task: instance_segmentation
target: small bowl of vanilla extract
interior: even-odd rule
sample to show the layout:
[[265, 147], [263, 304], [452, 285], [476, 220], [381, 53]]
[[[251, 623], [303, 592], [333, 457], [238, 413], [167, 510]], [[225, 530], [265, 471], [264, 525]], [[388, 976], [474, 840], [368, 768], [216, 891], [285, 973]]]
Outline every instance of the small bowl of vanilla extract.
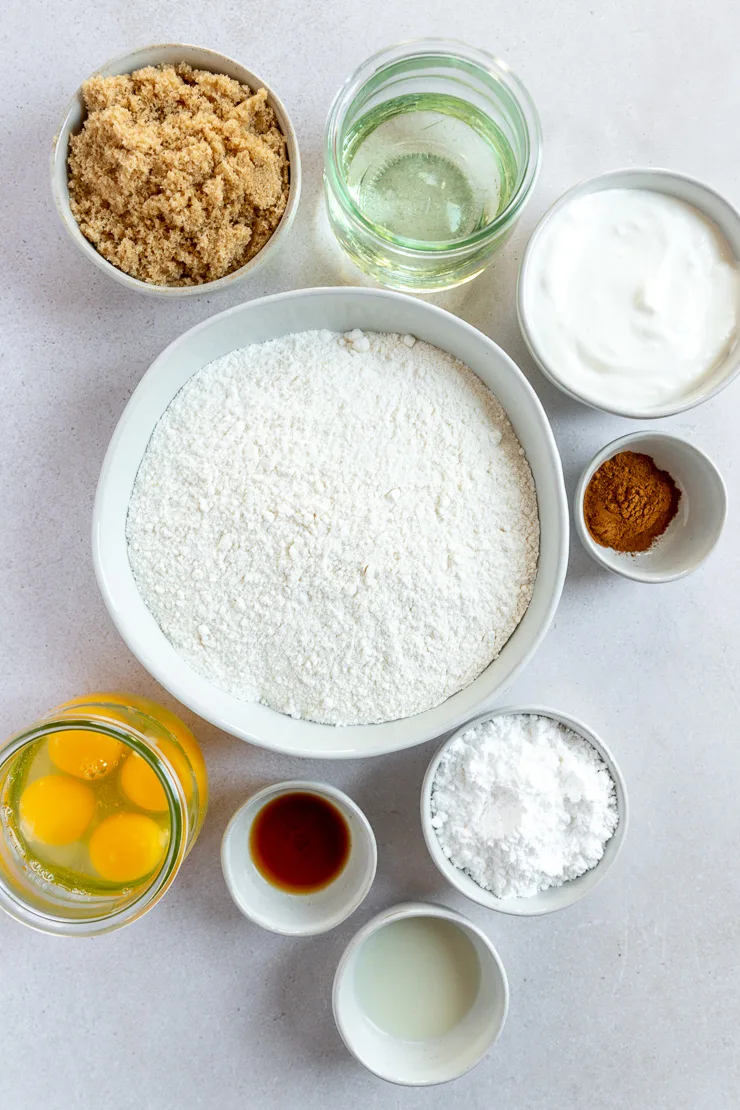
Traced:
[[245, 916], [265, 929], [286, 935], [301, 936], [320, 934], [337, 926], [358, 908], [371, 888], [377, 867], [377, 847], [372, 827], [356, 803], [343, 792], [327, 784], [296, 780], [271, 785], [252, 795], [233, 815], [222, 838], [221, 857], [223, 874], [234, 903]]

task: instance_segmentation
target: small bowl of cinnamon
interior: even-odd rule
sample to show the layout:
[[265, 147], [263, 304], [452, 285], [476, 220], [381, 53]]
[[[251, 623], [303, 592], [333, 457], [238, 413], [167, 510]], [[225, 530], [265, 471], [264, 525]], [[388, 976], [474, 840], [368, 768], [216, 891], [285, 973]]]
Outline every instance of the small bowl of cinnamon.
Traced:
[[583, 472], [575, 492], [574, 511], [576, 529], [584, 548], [598, 564], [631, 580], [648, 583], [666, 583], [692, 573], [703, 563], [719, 541], [727, 513], [727, 495], [724, 482], [715, 465], [701, 450], [682, 439], [662, 432], [639, 432], [616, 439], [599, 451]]

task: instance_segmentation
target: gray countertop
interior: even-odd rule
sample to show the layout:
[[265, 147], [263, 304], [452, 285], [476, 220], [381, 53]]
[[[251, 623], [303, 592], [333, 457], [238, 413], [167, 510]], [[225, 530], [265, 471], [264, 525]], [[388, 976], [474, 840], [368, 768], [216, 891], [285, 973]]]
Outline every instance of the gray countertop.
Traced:
[[[614, 871], [592, 896], [558, 915], [530, 920], [508, 918], [468, 905], [439, 876], [425, 852], [417, 815], [418, 791], [433, 745], [366, 762], [306, 763], [254, 749], [185, 714], [202, 741], [212, 782], [212, 808], [199, 841], [166, 899], [132, 928], [93, 941], [55, 941], [0, 918], [0, 1061], [3, 1105], [10, 1110], [164, 1110], [182, 1108], [441, 1108], [541, 1110], [730, 1110], [740, 1104], [740, 873], [735, 856], [740, 834], [740, 635], [740, 525], [736, 511], [740, 383], [706, 405], [658, 424], [709, 451], [727, 480], [732, 510], [720, 548], [697, 575], [664, 587], [637, 586], [598, 570], [574, 540], [564, 594], [551, 633], [506, 700], [552, 704], [589, 722], [609, 742], [627, 779], [633, 817], [625, 849]], [[630, 163], [668, 166], [704, 178], [737, 203], [740, 199], [736, 133], [740, 85], [737, 51], [740, 16], [733, 0], [624, 2], [522, 0], [509, 6], [474, 0], [455, 7], [430, 0], [256, 4], [215, 0], [193, 7], [171, 0], [81, 1], [16, 0], [4, 16], [3, 177], [0, 236], [2, 317], [0, 392], [2, 523], [0, 530], [0, 735], [8, 735], [66, 697], [96, 689], [130, 689], [174, 704], [135, 661], [115, 632], [98, 593], [91, 566], [89, 528], [94, 489], [105, 448], [127, 398], [156, 353], [186, 328], [241, 299], [299, 286], [357, 282], [327, 237], [320, 206], [323, 122], [332, 95], [350, 70], [371, 52], [399, 38], [450, 34], [487, 47], [509, 61], [529, 87], [542, 115], [546, 149], [540, 183], [515, 235], [490, 271], [462, 290], [436, 298], [496, 339], [530, 377], [552, 420], [571, 493], [580, 469], [598, 447], [638, 425], [571, 404], [536, 373], [517, 330], [513, 300], [517, 265], [529, 232], [548, 204], [579, 178]], [[273, 84], [292, 114], [303, 154], [305, 189], [290, 246], [238, 291], [169, 304], [122, 290], [79, 256], [60, 228], [50, 202], [48, 149], [64, 105], [83, 77], [106, 59], [139, 45], [175, 38], [230, 52]], [[512, 1008], [499, 1044], [476, 1070], [452, 1086], [419, 1092], [392, 1087], [364, 1072], [345, 1051], [333, 1026], [329, 999], [333, 969], [348, 938], [375, 911], [408, 897], [442, 901], [471, 915], [496, 942], [510, 976]], [[217, 852], [229, 815], [254, 787], [293, 776], [324, 778], [353, 794], [375, 826], [379, 848], [378, 878], [363, 908], [337, 931], [296, 942], [261, 932], [238, 915], [223, 884]]]

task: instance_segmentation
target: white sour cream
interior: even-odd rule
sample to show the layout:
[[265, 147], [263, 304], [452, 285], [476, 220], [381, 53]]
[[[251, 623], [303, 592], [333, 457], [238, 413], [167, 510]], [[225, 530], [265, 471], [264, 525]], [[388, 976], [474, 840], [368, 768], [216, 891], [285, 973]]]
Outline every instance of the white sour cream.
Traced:
[[600, 406], [645, 411], [685, 399], [710, 384], [714, 373], [737, 338], [740, 297], [739, 267], [719, 229], [693, 206], [663, 193], [636, 189], [612, 189], [576, 197], [547, 223], [530, 257], [524, 290], [530, 332], [546, 366], [566, 388]]

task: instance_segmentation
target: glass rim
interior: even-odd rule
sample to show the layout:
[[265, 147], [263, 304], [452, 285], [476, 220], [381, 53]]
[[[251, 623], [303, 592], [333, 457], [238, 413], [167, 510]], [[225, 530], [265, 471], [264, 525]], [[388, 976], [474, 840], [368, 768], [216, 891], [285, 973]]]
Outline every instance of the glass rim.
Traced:
[[[425, 37], [400, 42], [379, 50], [362, 62], [349, 76], [336, 93], [330, 107], [325, 128], [325, 180], [347, 215], [378, 243], [392, 246], [396, 251], [416, 260], [427, 259], [430, 254], [443, 255], [451, 261], [468, 254], [472, 248], [493, 239], [514, 222], [533, 190], [540, 168], [542, 137], [539, 116], [533, 100], [526, 87], [506, 62], [489, 52], [459, 40], [440, 37]], [[418, 58], [444, 56], [464, 62], [505, 87], [520, 114], [526, 145], [523, 177], [505, 208], [483, 227], [458, 240], [426, 241], [392, 235], [367, 218], [349, 195], [348, 184], [342, 169], [339, 148], [340, 127], [353, 100], [371, 79], [393, 64]]]
[[95, 731], [111, 737], [125, 744], [145, 759], [157, 776], [167, 796], [170, 821], [170, 833], [165, 857], [155, 876], [133, 900], [119, 909], [90, 917], [68, 918], [33, 907], [8, 884], [0, 870], [0, 908], [22, 923], [44, 933], [57, 935], [92, 936], [112, 931], [136, 920], [160, 899], [172, 883], [187, 852], [190, 819], [184, 790], [167, 757], [154, 748], [144, 735], [132, 725], [123, 726], [100, 713], [100, 717], [53, 715], [18, 733], [0, 748], [0, 772], [27, 747], [54, 732], [73, 730]]

